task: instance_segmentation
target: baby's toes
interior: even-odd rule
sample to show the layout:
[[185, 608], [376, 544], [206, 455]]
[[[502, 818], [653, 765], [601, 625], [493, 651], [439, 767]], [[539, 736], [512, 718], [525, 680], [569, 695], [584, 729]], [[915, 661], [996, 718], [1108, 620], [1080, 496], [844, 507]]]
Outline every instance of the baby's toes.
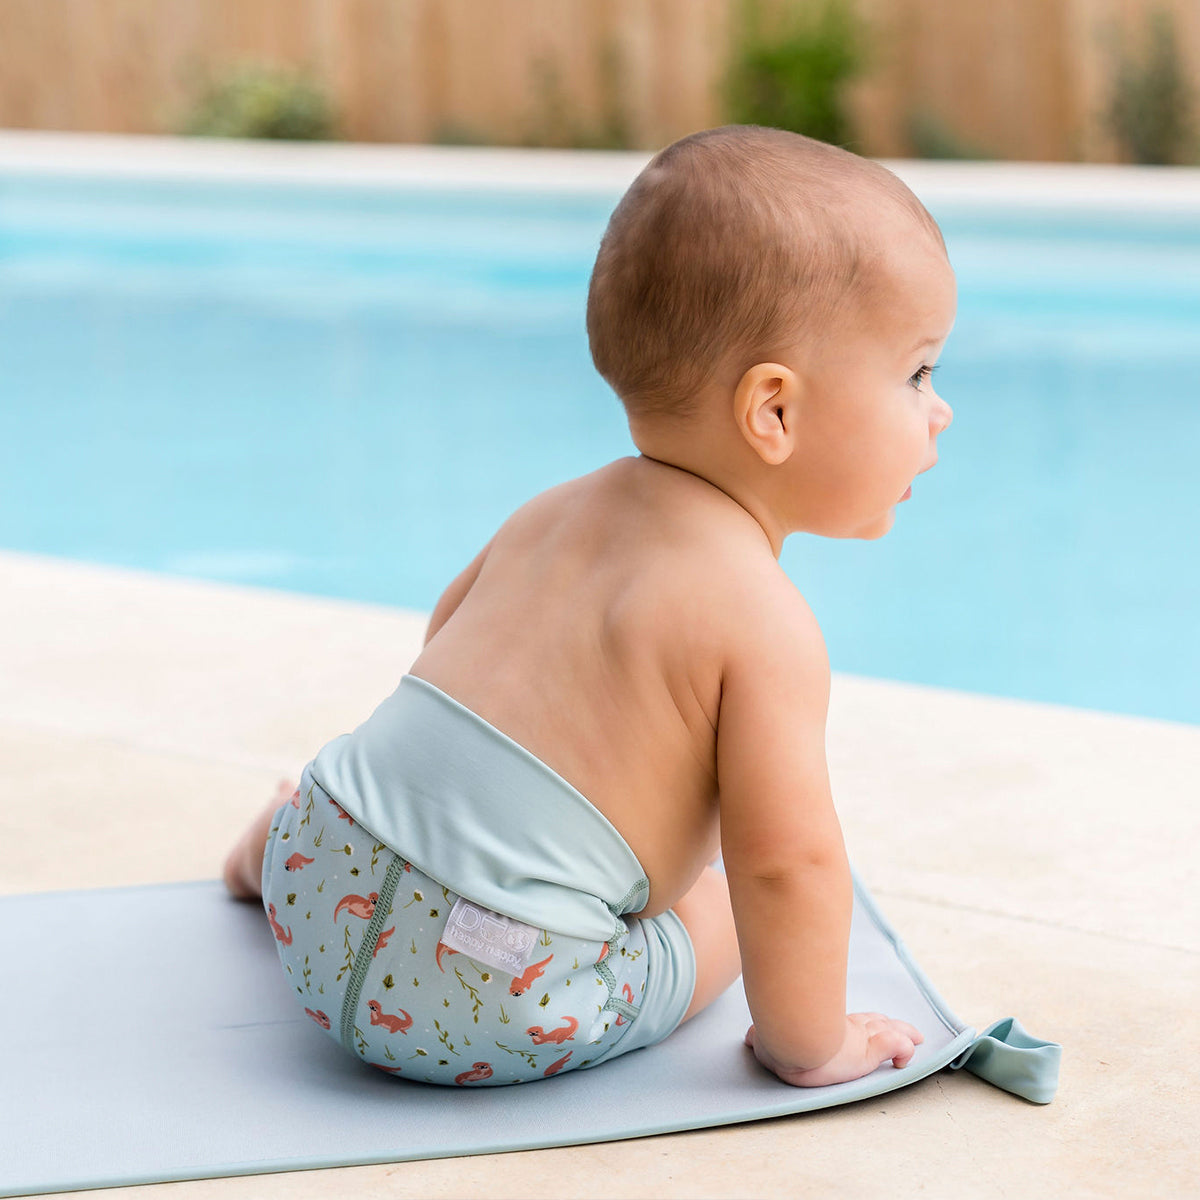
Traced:
[[276, 806], [286, 803], [296, 795], [297, 787], [294, 781], [286, 779], [280, 779], [277, 784], [275, 796], [275, 802]]

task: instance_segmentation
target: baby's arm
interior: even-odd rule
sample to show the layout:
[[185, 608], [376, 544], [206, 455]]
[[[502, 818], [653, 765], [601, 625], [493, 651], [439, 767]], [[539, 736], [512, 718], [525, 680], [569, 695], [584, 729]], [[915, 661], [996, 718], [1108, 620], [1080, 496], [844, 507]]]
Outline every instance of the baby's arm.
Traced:
[[762, 610], [746, 615], [723, 675], [717, 745], [722, 850], [739, 942], [747, 999], [755, 1022], [746, 1039], [760, 1061], [787, 1083], [816, 1086], [858, 1078], [890, 1060], [898, 1067], [906, 1064], [922, 1036], [912, 1027], [876, 1014], [847, 1015], [844, 1000], [853, 885], [828, 780], [824, 741], [830, 675], [823, 639], [812, 612], [784, 578], [768, 587]]

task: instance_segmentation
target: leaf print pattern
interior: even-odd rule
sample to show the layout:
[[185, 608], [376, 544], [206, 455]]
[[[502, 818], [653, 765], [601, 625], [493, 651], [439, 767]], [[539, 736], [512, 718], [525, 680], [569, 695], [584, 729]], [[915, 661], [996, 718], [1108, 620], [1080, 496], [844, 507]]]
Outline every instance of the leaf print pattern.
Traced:
[[366, 832], [306, 774], [297, 800], [282, 806], [272, 827], [264, 871], [264, 902], [277, 951], [307, 1014], [300, 1028], [313, 1037], [321, 1029], [370, 1065], [399, 1078], [461, 1087], [502, 1085], [544, 1078], [593, 1064], [613, 1053], [631, 1028], [647, 984], [645, 940], [637, 921], [606, 943], [584, 941], [541, 929], [527, 965], [515, 976], [443, 945], [439, 940], [458, 895], [422, 872]]

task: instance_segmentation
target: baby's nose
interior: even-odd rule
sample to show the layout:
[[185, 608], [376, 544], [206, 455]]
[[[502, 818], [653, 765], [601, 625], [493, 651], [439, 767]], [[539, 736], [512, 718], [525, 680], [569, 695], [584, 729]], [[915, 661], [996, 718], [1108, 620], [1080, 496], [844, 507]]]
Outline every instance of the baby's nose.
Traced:
[[938, 395], [931, 413], [931, 425], [936, 433], [944, 432], [951, 424], [953, 420], [953, 411], [950, 405]]

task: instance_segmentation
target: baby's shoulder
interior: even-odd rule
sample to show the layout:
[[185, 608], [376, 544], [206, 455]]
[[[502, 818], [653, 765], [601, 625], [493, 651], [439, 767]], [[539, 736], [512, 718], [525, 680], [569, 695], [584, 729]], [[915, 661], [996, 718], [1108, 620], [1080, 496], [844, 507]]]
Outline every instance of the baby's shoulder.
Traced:
[[821, 639], [816, 621], [803, 596], [779, 564], [761, 527], [741, 505], [699, 478], [645, 459], [624, 459], [543, 492], [518, 510], [493, 539], [505, 559], [524, 579], [546, 584], [552, 579], [557, 594], [573, 593], [573, 603], [601, 611], [610, 628], [615, 617], [669, 642], [682, 638], [693, 648], [721, 654], [755, 642], [759, 631], [770, 631], [775, 642]]
[[658, 610], [669, 636], [682, 636], [697, 652], [702, 646], [708, 659], [718, 665], [722, 674], [736, 667], [786, 662], [820, 674], [828, 658], [818, 620], [799, 587], [779, 564], [764, 537], [740, 522], [715, 519], [703, 522], [691, 537], [666, 548], [652, 570]]
[[736, 649], [773, 655], [786, 648], [824, 650], [823, 639], [817, 619], [801, 590], [770, 553], [755, 552], [753, 548], [730, 544], [725, 547], [726, 554], [709, 567], [711, 600], [728, 628], [730, 644]]

